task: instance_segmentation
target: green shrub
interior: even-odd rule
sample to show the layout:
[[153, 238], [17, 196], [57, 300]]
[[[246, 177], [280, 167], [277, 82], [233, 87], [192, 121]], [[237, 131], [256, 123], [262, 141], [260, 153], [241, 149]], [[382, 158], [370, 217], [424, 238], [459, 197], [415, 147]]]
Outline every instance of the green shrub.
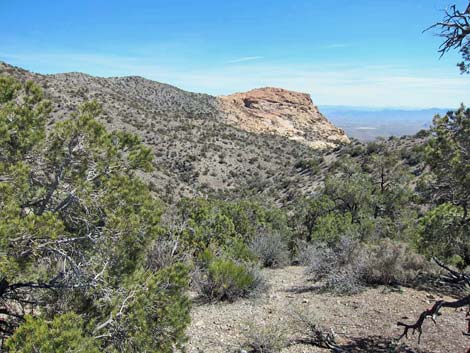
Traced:
[[[169, 353], [174, 352], [176, 348], [182, 348], [186, 341], [185, 330], [190, 321], [190, 301], [186, 294], [189, 278], [187, 268], [181, 264], [176, 264], [165, 268], [155, 273], [144, 272], [136, 273], [136, 279], [128, 294], [120, 301], [119, 308], [127, 314], [120, 320], [116, 320], [115, 329], [115, 335], [112, 346], [116, 351], [133, 352], [154, 352]], [[119, 332], [126, 332], [126, 335], [120, 335]], [[124, 301], [127, 306], [122, 309]]]
[[[464, 223], [464, 213], [461, 207], [455, 206], [450, 203], [444, 203], [427, 212], [421, 221], [421, 231], [418, 240], [418, 247], [421, 252], [430, 257], [434, 256], [442, 259], [449, 263], [453, 262], [453, 264], [463, 266], [470, 263], [470, 232], [468, 224]], [[460, 263], [455, 263], [457, 258], [461, 259]]]
[[[137, 176], [153, 170], [153, 153], [135, 134], [119, 131], [108, 132], [100, 122], [102, 108], [96, 101], [85, 103], [67, 118], [46, 128], [45, 123], [50, 121], [50, 103], [44, 100], [40, 88], [31, 83], [18, 84], [13, 80], [0, 77], [0, 220], [0, 300], [2, 304], [0, 340], [13, 336], [8, 342], [10, 349], [15, 352], [92, 352], [99, 351], [110, 352], [123, 351], [172, 352], [185, 340], [184, 331], [189, 321], [189, 302], [186, 295], [189, 280], [188, 271], [166, 255], [154, 263], [148, 258], [150, 246], [161, 234], [162, 202], [155, 198], [146, 182]], [[25, 318], [25, 307], [30, 307], [32, 302], [35, 318]], [[87, 336], [92, 331], [94, 339]]]
[[222, 251], [225, 256], [236, 261], [240, 261], [249, 263], [250, 262], [256, 262], [257, 258], [256, 254], [249, 247], [242, 239], [238, 238], [231, 239], [223, 246]]
[[193, 280], [195, 286], [200, 295], [210, 301], [233, 301], [242, 297], [247, 297], [255, 293], [260, 287], [262, 283], [261, 279], [255, 268], [251, 265], [238, 263], [230, 259], [216, 258], [209, 261], [206, 268], [202, 267], [197, 270]]
[[27, 316], [25, 321], [6, 342], [6, 347], [9, 353], [67, 353], [71, 352], [78, 353], [100, 353], [98, 341], [87, 334], [84, 329], [84, 323], [80, 316], [73, 313], [69, 313], [56, 316], [52, 321], [47, 321], [42, 318], [34, 318], [31, 316]]
[[318, 218], [313, 228], [311, 238], [313, 241], [322, 242], [326, 242], [332, 245], [341, 239], [341, 237], [348, 236], [358, 233], [358, 224], [352, 223], [352, 217], [350, 213], [341, 214], [339, 213], [332, 212]]
[[283, 210], [267, 207], [255, 201], [243, 200], [230, 202], [213, 199], [187, 199], [180, 202], [178, 206], [181, 218], [187, 225], [180, 236], [182, 247], [187, 251], [193, 253], [196, 257], [209, 246], [213, 246], [223, 249], [237, 248], [233, 251], [239, 251], [241, 257], [231, 256], [245, 261], [250, 256], [240, 243], [248, 245], [261, 228], [271, 232], [275, 231], [284, 234], [291, 234], [287, 222], [287, 217]]
[[384, 147], [384, 142], [380, 140], [376, 140], [374, 141], [368, 142], [366, 146], [366, 153], [370, 155], [370, 154], [374, 153], [378, 153], [383, 152], [385, 145]]
[[321, 169], [320, 167], [320, 163], [321, 163], [319, 158], [313, 158], [315, 159], [301, 160], [295, 163], [294, 167], [303, 171], [307, 170], [315, 174], [319, 173]]
[[415, 137], [420, 138], [425, 138], [431, 135], [431, 131], [430, 130], [422, 129], [416, 133], [415, 136]]

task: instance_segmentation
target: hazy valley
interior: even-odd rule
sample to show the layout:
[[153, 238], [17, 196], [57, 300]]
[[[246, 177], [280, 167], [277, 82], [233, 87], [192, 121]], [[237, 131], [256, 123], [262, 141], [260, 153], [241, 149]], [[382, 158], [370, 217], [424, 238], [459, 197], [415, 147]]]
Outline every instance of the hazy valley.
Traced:
[[409, 135], [413, 135], [423, 129], [427, 129], [431, 126], [433, 117], [438, 114], [445, 115], [450, 109], [435, 108], [425, 109], [392, 109], [370, 108], [339, 106], [321, 106], [320, 108], [336, 126], [340, 127], [346, 132], [348, 136], [363, 141], [371, 141], [378, 137], [384, 137]]

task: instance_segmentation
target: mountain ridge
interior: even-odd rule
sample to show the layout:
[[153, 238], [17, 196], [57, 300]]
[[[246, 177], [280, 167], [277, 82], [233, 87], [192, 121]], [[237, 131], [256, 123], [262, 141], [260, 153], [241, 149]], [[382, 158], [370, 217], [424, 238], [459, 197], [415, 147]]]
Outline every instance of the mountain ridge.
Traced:
[[[206, 102], [212, 113], [217, 115], [227, 123], [241, 129], [258, 134], [263, 133], [272, 133], [298, 141], [314, 148], [334, 147], [339, 144], [350, 142], [343, 130], [335, 127], [318, 109], [313, 103], [309, 94], [287, 90], [282, 88], [270, 87], [257, 88], [246, 92], [239, 92], [224, 96], [212, 96], [207, 94], [187, 92], [175, 86], [147, 79], [141, 76], [105, 77], [96, 77], [88, 74], [77, 72], [72, 72], [43, 75], [29, 72], [20, 68], [15, 68], [34, 79], [41, 77], [62, 81], [68, 81], [72, 84], [99, 84], [108, 88], [106, 82], [114, 82], [119, 86], [133, 84], [134, 87], [141, 85], [147, 87], [147, 94], [152, 90], [160, 89], [190, 96], [195, 99], [199, 97], [206, 97]], [[162, 102], [154, 94], [138, 96], [139, 99], [150, 99], [153, 104]], [[243, 101], [249, 99], [260, 104], [254, 109], [248, 109]], [[14, 68], [3, 62], [4, 67]], [[183, 108], [190, 103], [187, 99]], [[166, 106], [167, 111], [174, 109]]]
[[2, 63], [0, 67], [0, 74], [11, 76], [21, 81], [32, 80], [43, 88], [46, 96], [54, 104], [49, 125], [68, 118], [83, 102], [94, 99], [103, 105], [103, 114], [96, 118], [110, 130], [124, 130], [137, 134], [143, 142], [152, 148], [155, 156], [154, 171], [144, 176], [152, 185], [154, 192], [166, 202], [171, 203], [183, 197], [195, 197], [215, 194], [246, 195], [259, 195], [280, 205], [292, 200], [295, 194], [312, 191], [321, 175], [312, 179], [294, 167], [299, 161], [311, 159], [320, 152], [304, 143], [267, 131], [250, 132], [238, 124], [229, 121], [220, 108], [220, 98], [204, 94], [187, 92], [176, 87], [142, 78], [130, 77], [102, 78], [80, 73], [72, 73], [45, 75], [37, 74]]

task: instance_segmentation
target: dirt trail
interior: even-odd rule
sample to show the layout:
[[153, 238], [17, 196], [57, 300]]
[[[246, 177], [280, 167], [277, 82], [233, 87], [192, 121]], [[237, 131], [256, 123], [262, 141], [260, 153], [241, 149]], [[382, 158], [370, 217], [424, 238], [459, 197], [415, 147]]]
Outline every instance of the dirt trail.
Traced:
[[[436, 294], [405, 288], [401, 291], [391, 291], [385, 287], [372, 288], [360, 294], [349, 296], [337, 296], [327, 293], [320, 294], [311, 290], [312, 283], [308, 282], [302, 267], [288, 267], [283, 269], [273, 270], [264, 270], [263, 274], [269, 285], [268, 289], [257, 298], [240, 300], [234, 303], [204, 304], [195, 303], [192, 312], [192, 323], [188, 331], [189, 338], [188, 353], [222, 353], [239, 351], [240, 345], [244, 340], [244, 334], [249, 330], [266, 325], [278, 327], [291, 338], [298, 336], [299, 332], [290, 313], [299, 311], [313, 315], [321, 326], [333, 330], [337, 336], [337, 340], [348, 352], [440, 352], [444, 353], [465, 352], [469, 345], [470, 341], [461, 334], [466, 324], [464, 311], [445, 310], [435, 326], [430, 320], [425, 325], [420, 346], [416, 337], [404, 340], [397, 345], [393, 341], [401, 332], [396, 326], [397, 321], [412, 321], [425, 309], [431, 306], [434, 300], [441, 298]], [[328, 352], [328, 350], [310, 346], [296, 345], [284, 349], [283, 353], [293, 353]]]

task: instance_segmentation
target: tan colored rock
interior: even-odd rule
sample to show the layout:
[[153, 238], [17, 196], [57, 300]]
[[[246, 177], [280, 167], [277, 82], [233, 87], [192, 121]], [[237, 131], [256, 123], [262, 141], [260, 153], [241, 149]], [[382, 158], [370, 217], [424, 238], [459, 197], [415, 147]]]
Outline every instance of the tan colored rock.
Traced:
[[257, 133], [271, 133], [290, 138], [315, 148], [322, 148], [335, 146], [342, 143], [350, 143], [344, 131], [331, 124], [326, 117], [322, 115], [311, 99], [310, 95], [278, 88], [271, 88], [267, 87], [253, 90], [243, 93], [237, 93], [227, 96], [219, 96], [220, 108], [229, 123], [246, 131]]

